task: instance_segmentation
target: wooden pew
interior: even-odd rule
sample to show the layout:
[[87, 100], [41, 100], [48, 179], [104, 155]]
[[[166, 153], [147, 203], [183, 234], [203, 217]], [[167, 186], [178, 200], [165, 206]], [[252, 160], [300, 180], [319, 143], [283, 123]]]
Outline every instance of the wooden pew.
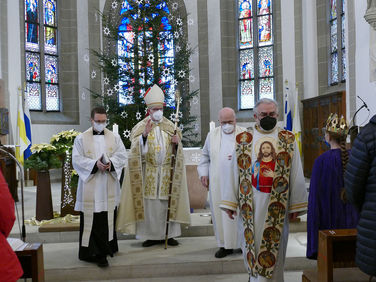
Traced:
[[325, 230], [319, 231], [317, 269], [311, 270], [303, 270], [302, 282], [312, 282], [316, 281], [323, 282], [348, 281], [358, 282], [369, 281], [369, 276], [360, 271], [355, 264], [355, 254], [357, 230], [355, 229], [337, 229], [333, 230]]
[[21, 250], [16, 250], [15, 252], [22, 266], [24, 273], [21, 278], [32, 278], [32, 282], [41, 282], [45, 281], [44, 274], [43, 246], [41, 243], [28, 243], [26, 247]]

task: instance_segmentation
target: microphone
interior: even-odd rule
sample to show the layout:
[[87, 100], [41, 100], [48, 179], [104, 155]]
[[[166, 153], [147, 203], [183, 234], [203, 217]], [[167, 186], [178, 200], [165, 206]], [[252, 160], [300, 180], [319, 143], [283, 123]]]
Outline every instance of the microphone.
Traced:
[[369, 111], [370, 111], [367, 105], [361, 97], [357, 95], [358, 98], [363, 102], [363, 106]]

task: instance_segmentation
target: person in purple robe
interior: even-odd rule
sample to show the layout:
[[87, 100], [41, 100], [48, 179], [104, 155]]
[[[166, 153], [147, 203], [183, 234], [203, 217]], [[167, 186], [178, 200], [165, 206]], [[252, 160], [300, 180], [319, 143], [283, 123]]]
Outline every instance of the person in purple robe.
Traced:
[[337, 114], [331, 114], [328, 119], [325, 125], [325, 141], [331, 148], [322, 154], [315, 160], [312, 172], [310, 184], [308, 204], [307, 227], [307, 246], [306, 257], [310, 259], [317, 259], [318, 247], [318, 230], [356, 228], [359, 215], [355, 208], [351, 204], [346, 201], [346, 196], [344, 188], [344, 173], [349, 156], [349, 151], [346, 150], [346, 138], [348, 130], [348, 126], [343, 116], [339, 119]]

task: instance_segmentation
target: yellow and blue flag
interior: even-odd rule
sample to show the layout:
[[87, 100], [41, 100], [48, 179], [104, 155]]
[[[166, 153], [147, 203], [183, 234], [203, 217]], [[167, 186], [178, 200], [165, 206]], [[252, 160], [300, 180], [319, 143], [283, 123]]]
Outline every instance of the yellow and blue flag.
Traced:
[[291, 104], [290, 92], [287, 81], [285, 81], [284, 107], [284, 129], [292, 131], [293, 123], [292, 119]]
[[[24, 164], [25, 154], [28, 158], [30, 155], [27, 150], [31, 151], [30, 150], [31, 142], [31, 129], [30, 114], [28, 111], [28, 115], [26, 118], [26, 123], [25, 120], [25, 113], [23, 107], [23, 96], [21, 91], [19, 91], [18, 96], [18, 104], [17, 121], [17, 125], [16, 156], [17, 160], [23, 165]], [[25, 153], [26, 150], [26, 155]]]

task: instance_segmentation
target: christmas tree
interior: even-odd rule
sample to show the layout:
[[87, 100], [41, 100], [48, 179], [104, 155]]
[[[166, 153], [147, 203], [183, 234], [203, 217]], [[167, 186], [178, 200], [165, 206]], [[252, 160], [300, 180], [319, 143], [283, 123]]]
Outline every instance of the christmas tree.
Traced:
[[[119, 133], [126, 147], [130, 147], [130, 133], [134, 125], [146, 116], [146, 107], [143, 100], [144, 93], [154, 84], [158, 84], [165, 93], [165, 103], [164, 116], [173, 121], [178, 121], [180, 129], [183, 133], [183, 145], [188, 146], [197, 146], [198, 127], [195, 123], [196, 118], [190, 115], [190, 102], [193, 97], [197, 96], [198, 90], [189, 93], [189, 61], [193, 51], [188, 45], [186, 28], [184, 24], [186, 20], [181, 14], [181, 9], [176, 2], [151, 0], [113, 0], [110, 13], [102, 14], [102, 21], [104, 41], [104, 48], [100, 51], [92, 50], [98, 60], [98, 66], [103, 74], [103, 93], [92, 93], [107, 109], [110, 129], [115, 122], [119, 127]], [[180, 101], [175, 101], [175, 93], [178, 89], [181, 94]], [[180, 102], [180, 113], [175, 113], [176, 102]], [[94, 70], [91, 77], [95, 76]]]

